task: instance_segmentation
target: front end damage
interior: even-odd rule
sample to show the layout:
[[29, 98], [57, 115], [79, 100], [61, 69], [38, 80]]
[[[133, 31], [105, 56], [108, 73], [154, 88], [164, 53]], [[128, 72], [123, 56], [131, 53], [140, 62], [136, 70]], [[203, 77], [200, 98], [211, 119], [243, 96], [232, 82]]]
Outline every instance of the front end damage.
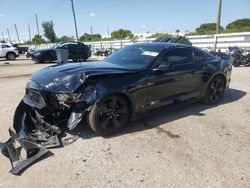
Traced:
[[[33, 163], [48, 153], [48, 149], [51, 148], [62, 147], [75, 141], [79, 138], [79, 134], [66, 138], [66, 132], [73, 129], [80, 124], [84, 124], [86, 112], [90, 111], [97, 98], [97, 93], [95, 87], [79, 87], [77, 91], [73, 93], [57, 93], [49, 91], [47, 86], [42, 86], [33, 81], [29, 80], [24, 97], [16, 109], [14, 117], [13, 125], [15, 132], [10, 129], [10, 139], [4, 143], [0, 143], [0, 148], [4, 156], [6, 156], [11, 161], [12, 167], [11, 173], [16, 175], [21, 173], [25, 169]], [[20, 152], [23, 148], [26, 152], [26, 159], [22, 159]], [[19, 146], [15, 147], [17, 143]]]

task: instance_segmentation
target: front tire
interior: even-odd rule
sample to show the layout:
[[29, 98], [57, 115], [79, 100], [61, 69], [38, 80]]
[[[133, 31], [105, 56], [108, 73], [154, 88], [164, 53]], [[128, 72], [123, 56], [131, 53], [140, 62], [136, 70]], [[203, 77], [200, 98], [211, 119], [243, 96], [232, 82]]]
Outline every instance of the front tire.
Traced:
[[6, 56], [7, 60], [15, 60], [16, 56], [15, 53], [11, 52], [9, 52], [9, 54], [8, 52]]
[[207, 87], [204, 95], [203, 100], [206, 104], [210, 104], [213, 105], [218, 103], [221, 99], [224, 93], [225, 89], [225, 79], [221, 76], [215, 76], [209, 83]]
[[129, 107], [127, 101], [122, 97], [118, 95], [114, 95], [106, 97], [102, 100], [102, 101], [94, 105], [87, 118], [88, 119], [88, 123], [91, 129], [98, 134], [102, 136], [105, 136], [112, 135], [119, 132], [124, 128], [127, 123], [129, 119]]

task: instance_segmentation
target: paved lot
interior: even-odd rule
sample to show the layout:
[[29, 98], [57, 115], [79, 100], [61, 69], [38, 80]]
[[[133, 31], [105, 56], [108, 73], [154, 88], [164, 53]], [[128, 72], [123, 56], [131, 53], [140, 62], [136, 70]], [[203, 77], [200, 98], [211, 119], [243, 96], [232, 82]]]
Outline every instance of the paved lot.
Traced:
[[[55, 155], [37, 163], [25, 171], [22, 176], [13, 176], [8, 173], [11, 167], [8, 159], [0, 155], [0, 187], [119, 187], [250, 187], [250, 67], [242, 67], [233, 69], [232, 82], [230, 88], [218, 106], [209, 106], [198, 103], [169, 112], [163, 111], [159, 114], [129, 124], [127, 128], [119, 135], [108, 138], [97, 137], [88, 127], [80, 127], [81, 133], [81, 139], [71, 145], [61, 149], [51, 150]], [[25, 59], [20, 59], [5, 66], [5, 61], [0, 60], [0, 140], [5, 142], [8, 138], [8, 128], [12, 126], [12, 120], [15, 108], [23, 96], [26, 81], [31, 73], [50, 64], [35, 64]]]

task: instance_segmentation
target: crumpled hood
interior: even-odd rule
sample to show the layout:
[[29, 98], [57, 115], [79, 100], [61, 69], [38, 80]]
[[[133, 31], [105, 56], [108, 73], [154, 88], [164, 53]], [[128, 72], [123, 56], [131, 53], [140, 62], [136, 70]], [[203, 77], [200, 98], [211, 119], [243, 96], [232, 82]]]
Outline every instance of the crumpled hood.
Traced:
[[42, 87], [47, 85], [51, 83], [56, 79], [65, 77], [69, 75], [84, 74], [86, 77], [98, 75], [122, 74], [127, 73], [134, 73], [138, 72], [137, 70], [133, 70], [125, 68], [125, 67], [102, 61], [100, 62], [89, 62], [75, 63], [71, 63], [56, 65], [44, 68], [32, 74], [30, 79], [38, 84]]

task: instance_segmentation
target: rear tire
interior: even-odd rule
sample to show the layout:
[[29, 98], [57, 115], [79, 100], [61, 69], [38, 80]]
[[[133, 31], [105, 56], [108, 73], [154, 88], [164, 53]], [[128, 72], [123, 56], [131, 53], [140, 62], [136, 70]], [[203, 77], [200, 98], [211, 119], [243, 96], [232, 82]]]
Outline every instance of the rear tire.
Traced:
[[79, 61], [80, 60], [82, 62], [86, 62], [87, 59], [86, 58], [84, 55], [80, 55]]
[[31, 56], [32, 55], [28, 52], [26, 55], [26, 58], [30, 58]]
[[225, 89], [225, 84], [226, 86], [225, 79], [221, 76], [215, 76], [209, 83], [206, 89], [205, 93], [203, 97], [203, 101], [207, 104], [209, 104], [213, 105], [218, 103], [221, 99], [224, 93]]
[[118, 95], [113, 95], [106, 97], [100, 102], [94, 105], [94, 106], [87, 117], [88, 123], [91, 129], [99, 135], [104, 136], [112, 135], [117, 133], [119, 132], [124, 128], [127, 123], [129, 119], [129, 107], [126, 100], [122, 97]]
[[6, 56], [7, 60], [15, 60], [16, 56], [15, 53], [11, 52], [7, 53]]

